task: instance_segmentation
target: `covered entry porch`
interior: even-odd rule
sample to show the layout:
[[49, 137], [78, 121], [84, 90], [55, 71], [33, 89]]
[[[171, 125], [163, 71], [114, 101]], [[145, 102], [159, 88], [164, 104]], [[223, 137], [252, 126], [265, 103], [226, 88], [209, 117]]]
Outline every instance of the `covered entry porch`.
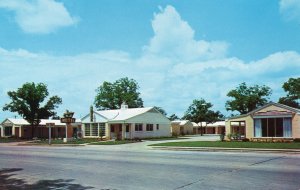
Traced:
[[228, 139], [230, 135], [231, 140], [232, 139], [239, 140], [243, 139], [248, 138], [246, 134], [246, 120], [240, 119], [239, 120], [231, 121], [226, 122], [226, 134]]
[[[108, 123], [107, 130], [107, 135], [106, 135], [108, 139], [124, 140], [125, 139], [133, 139], [134, 137], [133, 133], [136, 131], [143, 131], [143, 125], [141, 124], [125, 123]], [[135, 128], [136, 125], [136, 130]]]
[[230, 122], [230, 129], [231, 133], [236, 134], [238, 134], [245, 137], [246, 133], [245, 132], [245, 126], [246, 128], [245, 122], [246, 124], [245, 120], [240, 120], [242, 121], [238, 121]]

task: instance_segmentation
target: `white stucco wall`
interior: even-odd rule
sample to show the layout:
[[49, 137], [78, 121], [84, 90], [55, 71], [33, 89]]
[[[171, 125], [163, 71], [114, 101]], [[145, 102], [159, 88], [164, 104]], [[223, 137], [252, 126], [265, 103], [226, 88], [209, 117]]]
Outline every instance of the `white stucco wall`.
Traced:
[[[132, 127], [133, 137], [143, 138], [150, 137], [167, 137], [171, 136], [171, 124], [170, 120], [163, 115], [159, 113], [153, 112], [146, 112], [146, 113], [139, 115], [127, 120], [126, 123], [131, 123], [133, 124]], [[134, 129], [134, 125], [136, 123], [143, 123], [143, 131], [135, 131]], [[153, 131], [146, 131], [146, 124], [153, 124]], [[159, 129], [157, 131], [157, 124], [159, 125]]]
[[[110, 132], [109, 125], [110, 124], [130, 124], [130, 132], [125, 134], [125, 138], [140, 138], [161, 137], [167, 137], [171, 136], [171, 127], [170, 129], [171, 124], [170, 120], [162, 114], [155, 111], [149, 111], [126, 120], [118, 121], [108, 121], [104, 118], [96, 114], [95, 113], [96, 118], [96, 122], [94, 123], [105, 122], [106, 124], [106, 136], [111, 136], [109, 137], [113, 138], [115, 134]], [[83, 136], [86, 137], [93, 137], [91, 136], [85, 136], [85, 123], [90, 123], [90, 116], [88, 115], [83, 118], [82, 119], [82, 126]], [[135, 131], [135, 124], [137, 123], [142, 123], [143, 125], [143, 131]], [[146, 125], [148, 124], [153, 124], [153, 131], [147, 131], [146, 129]], [[157, 124], [159, 125], [159, 129], [157, 131]]]

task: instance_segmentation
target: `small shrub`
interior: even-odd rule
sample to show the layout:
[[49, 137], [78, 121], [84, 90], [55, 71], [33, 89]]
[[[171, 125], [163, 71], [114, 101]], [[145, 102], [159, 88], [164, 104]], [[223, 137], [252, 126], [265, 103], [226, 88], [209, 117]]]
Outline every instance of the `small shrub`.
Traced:
[[220, 141], [224, 141], [225, 135], [223, 132], [221, 135], [220, 133]]
[[139, 137], [135, 137], [134, 140], [134, 141], [141, 142], [142, 141]]
[[300, 138], [296, 138], [292, 140], [295, 142], [300, 142]]
[[243, 142], [247, 142], [251, 141], [247, 138], [242, 139]]
[[234, 135], [230, 133], [226, 135], [228, 136], [227, 137], [230, 142], [232, 139], [232, 135]]
[[237, 140], [237, 135], [238, 134], [234, 133], [233, 132], [232, 137], [233, 140]]

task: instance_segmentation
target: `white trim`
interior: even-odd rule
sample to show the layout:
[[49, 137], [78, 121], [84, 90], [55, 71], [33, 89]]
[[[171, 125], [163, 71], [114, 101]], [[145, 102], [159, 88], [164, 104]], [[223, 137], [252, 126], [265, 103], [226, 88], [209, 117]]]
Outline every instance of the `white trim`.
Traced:
[[254, 119], [271, 118], [292, 118], [292, 115], [290, 114], [288, 115], [277, 115], [263, 116], [264, 115], [260, 116], [253, 116]]

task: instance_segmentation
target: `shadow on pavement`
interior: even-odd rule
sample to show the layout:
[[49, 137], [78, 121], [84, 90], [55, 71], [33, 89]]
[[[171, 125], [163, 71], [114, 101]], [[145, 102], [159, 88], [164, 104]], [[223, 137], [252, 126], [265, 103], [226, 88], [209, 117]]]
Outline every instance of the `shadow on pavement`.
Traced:
[[75, 180], [71, 179], [66, 179], [46, 180], [42, 180], [35, 182], [37, 183], [30, 184], [26, 183], [24, 179], [15, 178], [12, 176], [17, 175], [12, 172], [17, 172], [23, 170], [22, 168], [4, 168], [0, 170], [0, 189], [3, 190], [27, 189], [34, 190], [39, 190], [41, 189], [46, 190], [59, 189], [76, 190], [80, 190], [93, 189], [93, 187], [88, 186], [86, 187], [79, 184], [70, 183]]

